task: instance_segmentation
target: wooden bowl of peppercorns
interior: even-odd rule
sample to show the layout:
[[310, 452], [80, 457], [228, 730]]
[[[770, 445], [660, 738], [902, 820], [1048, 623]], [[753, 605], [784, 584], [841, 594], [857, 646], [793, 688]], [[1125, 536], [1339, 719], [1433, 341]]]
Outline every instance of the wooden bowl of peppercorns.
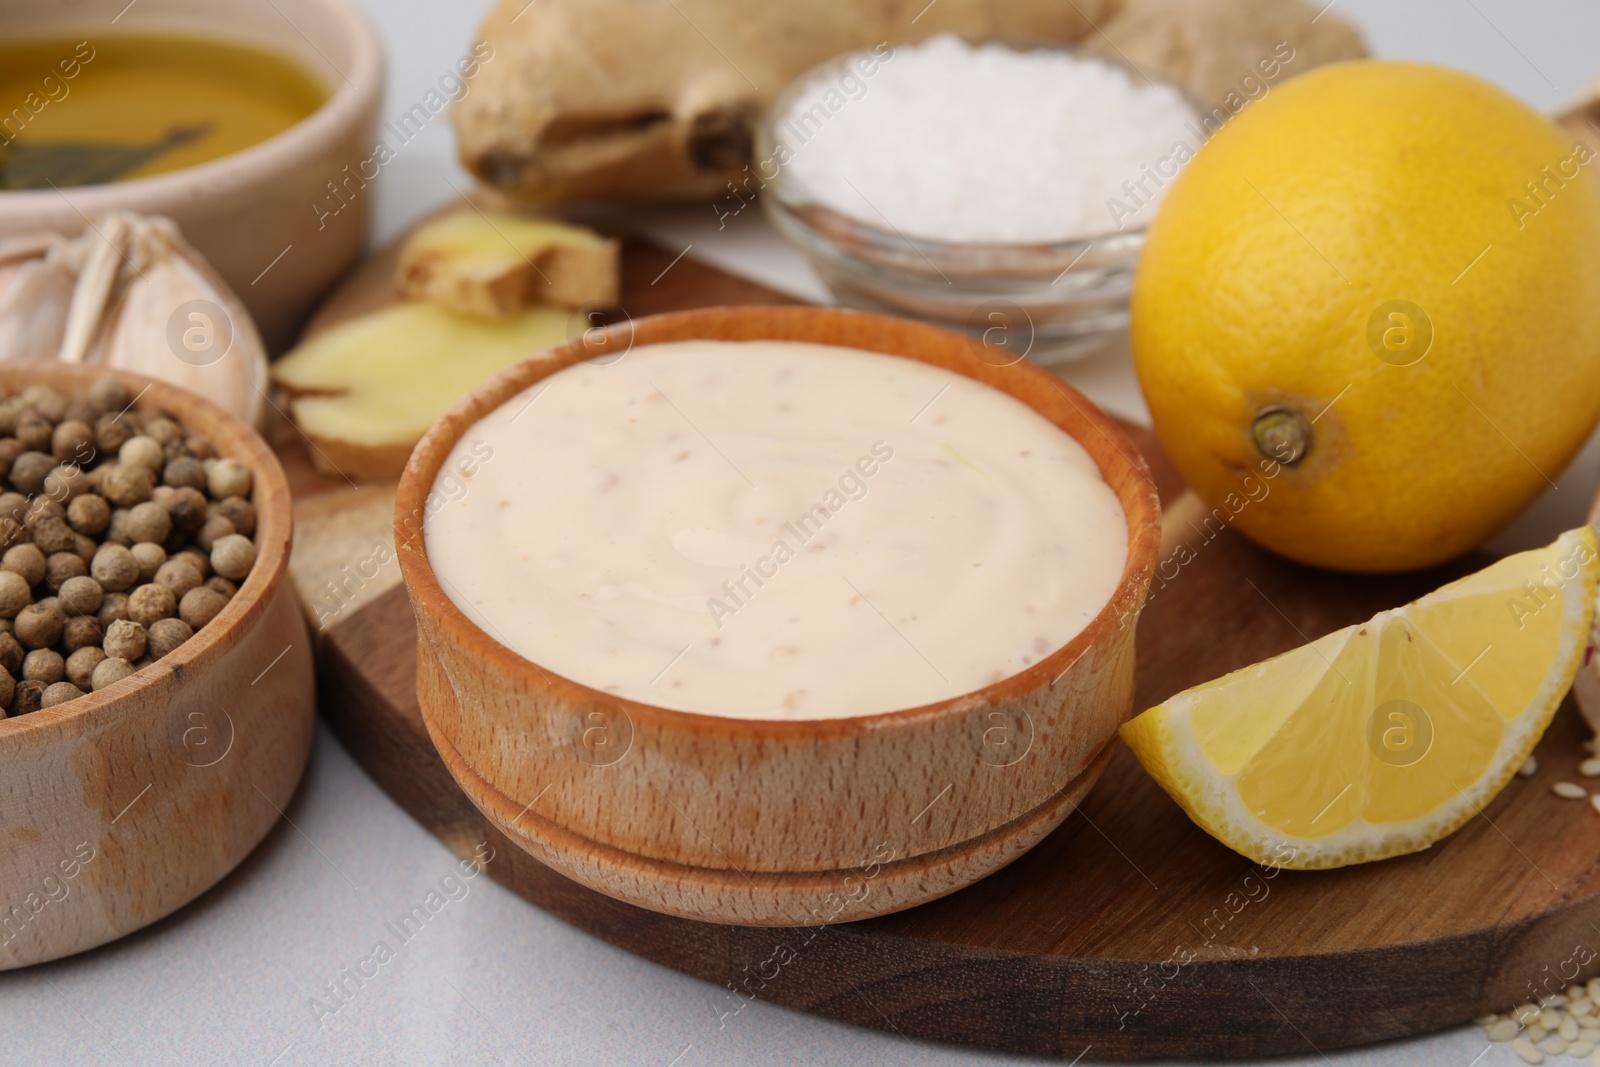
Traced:
[[280, 818], [304, 771], [314, 729], [314, 690], [311, 646], [287, 576], [292, 517], [288, 484], [274, 454], [249, 426], [201, 398], [166, 384], [99, 368], [46, 362], [0, 363], [0, 843], [0, 970], [52, 959], [105, 943], [167, 915], [210, 888], [247, 855]]

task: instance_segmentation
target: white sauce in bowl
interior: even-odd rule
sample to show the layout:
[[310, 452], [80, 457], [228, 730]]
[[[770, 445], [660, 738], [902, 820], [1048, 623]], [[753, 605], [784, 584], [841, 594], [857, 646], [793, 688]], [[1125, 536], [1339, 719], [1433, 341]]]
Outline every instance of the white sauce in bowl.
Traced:
[[821, 719], [887, 712], [956, 697], [1017, 673], [1069, 642], [1103, 609], [1120, 582], [1127, 555], [1127, 526], [1119, 501], [1081, 445], [1021, 402], [976, 381], [920, 362], [852, 349], [799, 343], [710, 341], [640, 346], [610, 365], [577, 364], [533, 385], [466, 431], [436, 480], [424, 529], [427, 557], [447, 596], [492, 638], [546, 670], [614, 695], [669, 708], [738, 718]]

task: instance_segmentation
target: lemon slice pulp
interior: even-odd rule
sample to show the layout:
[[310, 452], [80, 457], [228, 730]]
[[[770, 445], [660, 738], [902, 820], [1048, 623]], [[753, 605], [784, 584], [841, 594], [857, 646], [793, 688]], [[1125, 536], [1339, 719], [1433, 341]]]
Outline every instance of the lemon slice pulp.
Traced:
[[1149, 773], [1202, 828], [1236, 851], [1262, 864], [1299, 869], [1329, 868], [1417, 851], [1455, 831], [1489, 802], [1528, 757], [1574, 680], [1593, 619], [1600, 548], [1588, 526], [1564, 534], [1551, 546], [1510, 556], [1411, 603], [1173, 697], [1124, 724], [1121, 734]]

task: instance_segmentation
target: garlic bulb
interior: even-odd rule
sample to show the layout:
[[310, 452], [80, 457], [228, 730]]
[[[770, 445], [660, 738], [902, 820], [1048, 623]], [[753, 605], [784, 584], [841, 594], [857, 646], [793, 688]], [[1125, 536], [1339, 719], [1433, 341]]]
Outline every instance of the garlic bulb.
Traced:
[[119, 212], [94, 220], [80, 237], [46, 234], [0, 240], [0, 359], [49, 359], [106, 366], [160, 379], [201, 395], [257, 427], [261, 424], [268, 383], [265, 347], [244, 306], [168, 218]]

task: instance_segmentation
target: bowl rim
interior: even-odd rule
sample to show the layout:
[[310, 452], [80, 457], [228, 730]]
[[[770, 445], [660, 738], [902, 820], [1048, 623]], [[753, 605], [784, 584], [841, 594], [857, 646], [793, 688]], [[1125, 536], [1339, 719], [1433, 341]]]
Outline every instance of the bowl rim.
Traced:
[[[785, 211], [803, 226], [844, 250], [863, 245], [888, 255], [911, 256], [940, 263], [947, 270], [963, 261], [1010, 256], [1057, 259], [1073, 265], [1092, 247], [1114, 241], [1141, 245], [1150, 223], [1059, 239], [1032, 241], [961, 241], [904, 233], [883, 218], [883, 226], [826, 205], [792, 179], [783, 180], [787, 165], [779, 164], [770, 179], [758, 174], [767, 195], [761, 198], [767, 212]], [[1210, 109], [1192, 90], [1172, 80], [1154, 81], [1124, 57], [1104, 55], [1077, 42], [1039, 37], [950, 33], [971, 45], [998, 44], [1019, 52], [1053, 51], [1099, 62], [1178, 92], [1198, 122]], [[812, 66], [789, 81], [762, 113], [755, 127], [754, 154], [756, 169], [775, 156], [781, 140], [775, 133], [799, 93], [813, 82], [843, 68], [859, 56], [873, 54], [874, 48], [863, 47], [844, 52]], [[816, 214], [837, 231], [855, 236], [850, 246], [811, 220]], [[888, 41], [891, 56], [899, 48], [923, 45], [929, 38]], [[798, 187], [799, 196], [789, 195]]]
[[[56, 204], [75, 218], [87, 212], [121, 209], [191, 197], [197, 185], [204, 187], [208, 198], [274, 178], [340, 140], [384, 90], [385, 57], [375, 28], [366, 14], [345, 0], [299, 0], [320, 7], [341, 30], [352, 56], [340, 79], [330, 82], [328, 96], [312, 114], [270, 138], [219, 158], [165, 173], [139, 178], [52, 189], [6, 190], [0, 193], [0, 217], [10, 210], [44, 212]], [[243, 33], [221, 33], [225, 39], [262, 48], [260, 40]], [[82, 25], [81, 17], [68, 14], [57, 24], [60, 31], [71, 32]], [[117, 32], [124, 37], [160, 31], [133, 26]], [[47, 20], [36, 28], [49, 33]], [[313, 50], [322, 50], [307, 38]]]
[[[636, 733], [644, 722], [706, 735], [765, 741], [798, 742], [910, 727], [936, 719], [969, 715], [973, 710], [1054, 686], [1090, 650], [1108, 645], [1124, 627], [1137, 623], [1159, 555], [1160, 504], [1148, 463], [1113, 420], [1068, 383], [1025, 360], [999, 368], [978, 356], [970, 338], [956, 332], [897, 317], [832, 307], [748, 305], [673, 312], [617, 323], [598, 336], [586, 334], [521, 360], [473, 389], [430, 427], [410, 456], [399, 483], [393, 516], [398, 561], [419, 624], [419, 641], [429, 640], [425, 631], [434, 624], [475, 649], [501, 676], [527, 682], [527, 689], [550, 693], [567, 706], [595, 705], [622, 709]], [[941, 367], [999, 389], [1033, 409], [1083, 446], [1119, 499], [1128, 529], [1128, 551], [1120, 581], [1097, 615], [1072, 640], [1021, 671], [983, 687], [928, 704], [862, 715], [807, 719], [763, 719], [709, 714], [653, 705], [596, 689], [547, 669], [512, 651], [469, 618], [443, 589], [428, 560], [424, 532], [428, 503], [436, 476], [453, 448], [478, 421], [539, 381], [625, 342], [628, 346], [686, 340], [777, 340], [865, 348], [854, 340], [837, 338], [839, 326], [886, 326], [899, 337], [939, 347], [965, 367], [952, 367], [903, 351], [867, 350]], [[1080, 424], [1081, 434], [988, 378], [1014, 371], [1020, 377], [1053, 383]], [[1119, 465], [1125, 484], [1119, 489], [1107, 464]]]
[[258, 622], [268, 611], [286, 573], [293, 531], [293, 518], [288, 478], [274, 452], [251, 426], [205, 398], [162, 381], [94, 365], [57, 363], [53, 361], [21, 361], [0, 365], [0, 385], [12, 388], [11, 378], [61, 389], [64, 384], [84, 386], [101, 377], [116, 377], [138, 393], [129, 408], [148, 405], [159, 408], [178, 418], [186, 430], [204, 435], [216, 443], [212, 425], [226, 426], [236, 436], [238, 448], [218, 451], [245, 460], [252, 473], [252, 501], [257, 505], [256, 562], [234, 596], [216, 617], [173, 652], [111, 685], [55, 706], [0, 720], [0, 752], [5, 746], [38, 731], [57, 729], [92, 715], [109, 713], [109, 708], [138, 693], [196, 674], [224, 654], [237, 632]]

